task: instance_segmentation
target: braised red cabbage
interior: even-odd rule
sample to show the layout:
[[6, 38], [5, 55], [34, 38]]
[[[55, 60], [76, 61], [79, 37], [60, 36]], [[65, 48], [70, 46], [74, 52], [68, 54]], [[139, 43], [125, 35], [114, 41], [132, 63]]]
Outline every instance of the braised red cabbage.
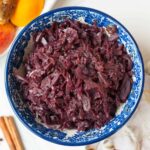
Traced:
[[30, 109], [34, 116], [38, 118], [43, 123], [50, 127], [54, 126], [60, 129], [68, 129], [87, 130], [93, 128], [100, 128], [114, 117], [118, 107], [121, 103], [126, 101], [132, 85], [132, 61], [129, 55], [127, 54], [125, 46], [123, 44], [119, 44], [118, 40], [117, 27], [113, 25], [111, 25], [105, 28], [97, 26], [96, 22], [91, 25], [85, 24], [78, 21], [67, 20], [61, 23], [54, 22], [51, 27], [37, 33], [33, 33], [34, 49], [25, 60], [24, 64], [26, 72], [25, 77], [21, 77], [17, 74], [16, 77], [21, 83], [23, 88], [23, 96]]

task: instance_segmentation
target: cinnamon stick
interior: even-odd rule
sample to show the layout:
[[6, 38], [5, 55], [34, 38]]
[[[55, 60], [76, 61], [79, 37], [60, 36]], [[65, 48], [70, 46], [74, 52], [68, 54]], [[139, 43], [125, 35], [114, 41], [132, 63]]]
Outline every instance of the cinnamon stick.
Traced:
[[22, 141], [21, 143], [21, 138], [16, 127], [13, 117], [9, 116], [10, 117], [4, 117], [4, 119], [6, 123], [7, 127], [9, 127], [9, 131], [13, 140], [16, 147], [16, 150], [24, 150], [24, 147]]
[[11, 136], [8, 129], [4, 120], [4, 117], [0, 117], [0, 126], [2, 130], [6, 140], [7, 141], [10, 148], [10, 150], [16, 150], [16, 149]]

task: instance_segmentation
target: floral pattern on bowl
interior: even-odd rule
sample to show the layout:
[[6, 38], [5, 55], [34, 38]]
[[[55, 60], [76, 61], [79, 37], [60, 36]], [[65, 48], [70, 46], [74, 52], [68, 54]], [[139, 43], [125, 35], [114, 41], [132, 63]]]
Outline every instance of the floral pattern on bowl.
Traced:
[[[23, 123], [27, 128], [40, 137], [46, 140], [59, 144], [76, 146], [90, 144], [104, 139], [110, 136], [123, 126], [129, 119], [133, 113], [136, 109], [141, 97], [143, 91], [144, 81], [144, 67], [142, 57], [137, 45], [133, 38], [126, 28], [116, 20], [110, 16], [104, 13], [90, 8], [80, 7], [63, 7], [65, 8], [60, 8], [49, 12], [42, 15], [33, 21], [23, 29], [16, 39], [13, 45], [9, 54], [6, 66], [6, 75], [5, 82], [7, 95], [11, 105], [18, 117]], [[72, 19], [85, 21], [86, 23], [91, 24], [95, 20], [97, 20], [98, 26], [106, 26], [112, 24], [117, 25], [118, 29], [119, 38], [119, 42], [124, 44], [133, 61], [133, 83], [131, 91], [125, 104], [121, 108], [121, 109], [113, 119], [100, 129], [93, 129], [86, 131], [76, 131], [72, 134], [66, 131], [61, 131], [47, 128], [40, 124], [36, 122], [29, 110], [24, 103], [22, 97], [20, 93], [20, 86], [14, 77], [12, 73], [14, 68], [19, 68], [23, 60], [24, 51], [30, 39], [33, 32], [36, 32], [45, 28], [50, 27], [53, 21], [57, 21], [59, 22], [63, 21], [66, 17]]]

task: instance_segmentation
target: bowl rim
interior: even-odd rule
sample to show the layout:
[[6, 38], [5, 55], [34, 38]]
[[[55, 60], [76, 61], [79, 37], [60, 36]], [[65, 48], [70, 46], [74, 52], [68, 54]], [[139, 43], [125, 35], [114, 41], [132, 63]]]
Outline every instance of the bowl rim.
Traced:
[[[98, 142], [103, 140], [106, 138], [107, 138], [115, 133], [125, 125], [131, 117], [135, 111], [139, 103], [140, 102], [144, 87], [145, 78], [144, 69], [144, 65], [142, 56], [139, 48], [135, 40], [131, 34], [122, 23], [121, 23], [113, 17], [102, 11], [87, 7], [75, 6], [71, 6], [67, 7], [62, 7], [55, 9], [54, 9], [43, 14], [36, 18], [27, 25], [22, 30], [17, 36], [12, 45], [8, 54], [5, 66], [5, 81], [4, 79], [5, 84], [5, 88], [7, 96], [7, 97], [12, 108], [17, 117], [27, 129], [29, 129], [32, 133], [45, 140], [49, 142], [54, 142], [52, 143], [68, 146], [81, 146], [90, 144]], [[89, 141], [87, 141], [76, 143], [63, 142], [59, 141], [56, 139], [50, 139], [37, 132], [37, 131], [26, 123], [22, 118], [22, 117], [16, 109], [13, 102], [11, 97], [10, 90], [8, 83], [8, 65], [10, 60], [10, 56], [12, 53], [12, 51], [16, 45], [18, 41], [25, 31], [27, 31], [30, 26], [36, 21], [47, 16], [56, 12], [68, 10], [86, 10], [94, 12], [100, 14], [109, 18], [119, 24], [128, 34], [133, 41], [133, 43], [134, 43], [138, 53], [141, 60], [142, 68], [142, 86], [139, 97], [136, 104], [134, 108], [130, 114], [124, 121], [124, 122], [117, 126], [117, 128], [109, 133], [96, 139]]]

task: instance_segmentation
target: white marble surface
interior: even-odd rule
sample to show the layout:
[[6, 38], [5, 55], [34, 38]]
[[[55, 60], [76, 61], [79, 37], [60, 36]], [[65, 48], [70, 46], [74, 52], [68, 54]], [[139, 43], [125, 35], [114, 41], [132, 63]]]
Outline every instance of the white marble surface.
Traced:
[[[56, 8], [64, 6], [85, 6], [98, 9], [111, 15], [117, 19], [126, 26], [129, 31], [131, 32], [138, 44], [140, 48], [144, 58], [144, 61], [147, 62], [150, 57], [150, 28], [149, 30], [150, 24], [150, 11], [149, 7], [150, 5], [150, 1], [148, 0], [121, 0], [112, 0], [114, 1], [106, 0], [101, 1], [99, 0], [46, 0], [46, 4], [45, 8], [43, 12], [45, 12], [53, 8]], [[27, 150], [74, 150], [76, 149], [81, 150], [85, 150], [84, 146], [80, 147], [69, 147], [57, 145], [43, 140], [36, 136], [23, 126], [20, 122], [16, 117], [10, 106], [5, 92], [4, 83], [4, 71], [6, 59], [6, 55], [0, 58], [0, 116], [3, 115], [12, 115], [14, 116], [26, 149]], [[0, 150], [9, 150], [9, 149], [5, 141], [0, 143]], [[2, 133], [0, 131], [0, 137], [2, 137]]]

